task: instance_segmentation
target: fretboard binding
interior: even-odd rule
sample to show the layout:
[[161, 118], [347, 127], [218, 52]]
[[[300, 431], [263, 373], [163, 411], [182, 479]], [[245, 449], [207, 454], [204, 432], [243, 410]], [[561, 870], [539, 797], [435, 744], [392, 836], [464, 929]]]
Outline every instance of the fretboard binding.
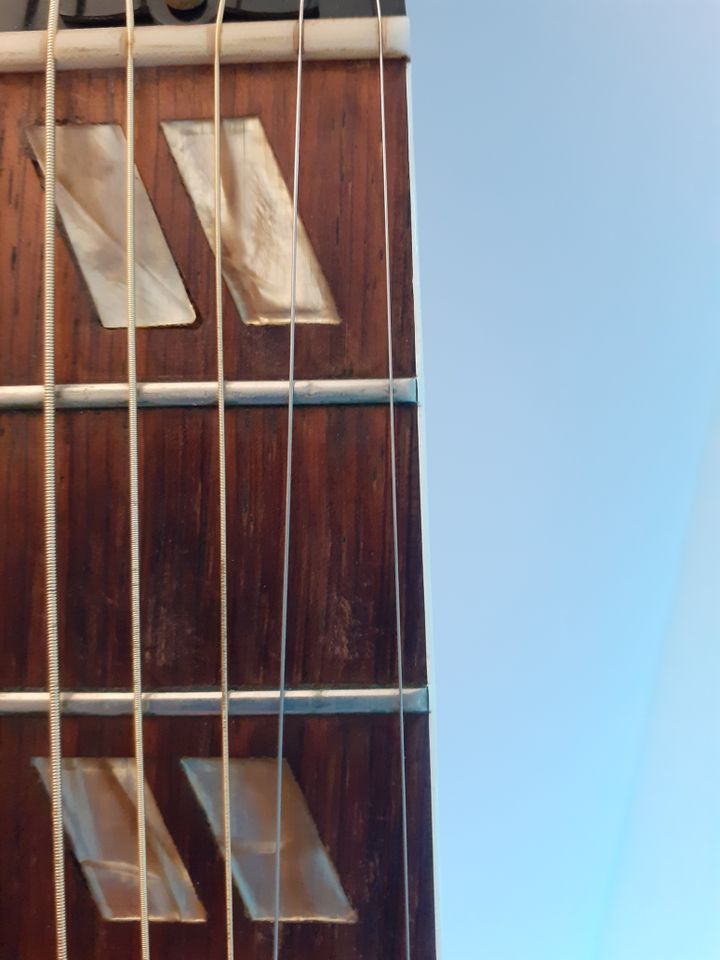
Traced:
[[[325, 380], [295, 380], [294, 401], [299, 405], [354, 405], [385, 404], [389, 402], [389, 381], [385, 379], [329, 379]], [[217, 383], [213, 381], [149, 382], [138, 384], [138, 406], [146, 408], [181, 407], [214, 407], [217, 403]], [[56, 385], [56, 409], [124, 409], [128, 402], [128, 385], [123, 383]], [[288, 382], [279, 380], [266, 381], [226, 381], [225, 406], [282, 406], [288, 404]], [[0, 410], [41, 410], [43, 402], [43, 385], [0, 385]], [[400, 404], [416, 404], [418, 395], [416, 378], [398, 378], [394, 380], [393, 401]]]
[[[286, 715], [308, 716], [354, 714], [395, 714], [399, 707], [399, 688], [374, 687], [369, 688], [329, 688], [295, 689], [286, 691], [285, 710]], [[220, 691], [146, 691], [143, 695], [143, 713], [147, 716], [217, 716], [221, 710]], [[65, 716], [127, 716], [132, 714], [132, 691], [95, 691], [65, 692], [61, 694], [61, 710]], [[273, 716], [278, 714], [279, 690], [235, 690], [230, 693], [229, 712], [231, 716]], [[46, 714], [48, 707], [48, 693], [43, 691], [1, 691], [0, 696], [0, 716]], [[428, 687], [405, 687], [403, 694], [404, 713], [425, 714], [429, 712]]]

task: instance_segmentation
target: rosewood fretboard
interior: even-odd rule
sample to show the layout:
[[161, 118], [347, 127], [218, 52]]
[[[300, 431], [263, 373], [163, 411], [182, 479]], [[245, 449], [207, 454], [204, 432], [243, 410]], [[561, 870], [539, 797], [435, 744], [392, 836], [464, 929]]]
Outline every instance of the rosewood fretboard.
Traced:
[[[302, 322], [297, 329], [292, 531], [290, 557], [285, 757], [349, 908], [343, 922], [298, 917], [281, 923], [281, 956], [290, 960], [396, 960], [404, 956], [398, 672], [395, 625], [389, 441], [388, 364], [378, 58], [372, 47], [373, 23], [350, 19], [326, 42], [339, 44], [304, 63], [299, 214], [339, 322]], [[220, 757], [217, 447], [214, 257], [197, 203], [161, 125], [170, 121], [212, 121], [212, 61], [187, 66], [166, 47], [157, 67], [138, 64], [136, 82], [136, 167], [192, 314], [183, 326], [158, 326], [146, 315], [138, 332], [143, 682], [146, 693], [144, 744], [147, 784], [205, 918], [195, 922], [152, 922], [152, 953], [157, 960], [222, 960], [225, 946], [222, 853], [182, 760]], [[48, 752], [43, 503], [42, 296], [44, 178], [31, 133], [44, 125], [42, 50], [21, 47], [30, 34], [0, 33], [0, 48], [13, 52], [15, 71], [0, 73], [0, 631], [0, 758], [3, 774], [0, 790], [0, 957], [51, 960], [55, 957], [49, 802], [37, 764]], [[57, 488], [60, 651], [64, 758], [132, 758], [129, 555], [126, 330], [105, 325], [107, 311], [93, 287], [87, 252], [60, 206], [56, 267]], [[288, 323], [250, 321], [239, 304], [251, 274], [245, 260], [239, 268], [240, 295], [226, 282], [224, 296], [229, 564], [230, 746], [233, 759], [272, 758], [276, 754], [288, 369]], [[435, 958], [431, 832], [431, 808], [407, 97], [403, 18], [387, 23], [385, 72], [401, 611], [404, 685], [412, 960]], [[222, 70], [222, 116], [228, 120], [258, 117], [286, 190], [292, 184], [295, 87], [291, 22], [272, 23], [269, 62], [231, 51], [259, 25], [227, 24], [229, 53]], [[77, 127], [124, 126], [125, 75], [117, 59], [83, 69], [79, 28], [65, 30], [59, 56], [56, 124]], [[66, 820], [69, 955], [78, 960], [119, 960], [139, 956], [137, 922], [107, 919]], [[256, 917], [250, 892], [235, 890], [236, 955], [250, 960], [270, 960], [273, 924]], [[123, 216], [123, 196], [100, 195], [108, 222]], [[321, 3], [308, 23], [308, 49], [326, 25]], [[139, 42], [148, 44], [167, 28], [141, 25]], [[30, 3], [16, 26], [37, 24], [38, 13]], [[92, 177], [92, 157], [86, 153], [75, 167], [81, 184], [84, 164]], [[91, 811], [102, 828], [102, 803]]]

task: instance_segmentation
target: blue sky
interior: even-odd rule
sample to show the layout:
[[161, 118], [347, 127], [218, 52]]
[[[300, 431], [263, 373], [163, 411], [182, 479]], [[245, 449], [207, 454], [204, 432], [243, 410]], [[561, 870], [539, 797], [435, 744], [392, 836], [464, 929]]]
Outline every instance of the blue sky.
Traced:
[[445, 960], [716, 960], [720, 953], [720, 103], [720, 6], [716, 0], [408, 1], [412, 21], [415, 154], [425, 359], [437, 714], [441, 925]]

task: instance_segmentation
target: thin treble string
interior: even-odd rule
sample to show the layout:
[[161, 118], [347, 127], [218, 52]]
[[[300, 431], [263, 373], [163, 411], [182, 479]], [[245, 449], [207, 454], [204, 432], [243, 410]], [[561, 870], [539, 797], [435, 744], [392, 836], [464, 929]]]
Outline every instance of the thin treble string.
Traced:
[[221, 122], [220, 77], [221, 35], [226, 0], [220, 0], [215, 27], [214, 52], [214, 114], [213, 127], [214, 167], [215, 288], [217, 352], [218, 464], [219, 481], [220, 623], [221, 743], [222, 759], [223, 828], [226, 936], [226, 960], [234, 960], [233, 897], [229, 731], [228, 610], [228, 578], [226, 464], [225, 387], [223, 329], [222, 226], [221, 217], [222, 184], [221, 175]]
[[399, 723], [402, 826], [402, 844], [405, 956], [406, 960], [411, 959], [408, 834], [408, 816], [404, 703], [404, 683], [399, 562], [396, 432], [395, 421], [393, 345], [392, 340], [392, 303], [389, 222], [386, 119], [384, 71], [384, 45], [381, 0], [376, 0], [379, 52], [379, 74], [384, 230], [384, 246], [386, 279], [389, 412], [393, 561], [396, 639], [399, 698], [398, 719]]
[[135, 108], [134, 53], [134, 0], [126, 0], [127, 53], [126, 72], [126, 242], [128, 394], [130, 550], [131, 618], [133, 704], [133, 722], [136, 774], [137, 839], [140, 921], [141, 960], [149, 960], [150, 952], [146, 826], [143, 728], [140, 569], [140, 540], [139, 517], [137, 383], [136, 353], [135, 174], [134, 144]]
[[294, 157], [293, 186], [293, 215], [291, 263], [289, 368], [285, 516], [280, 662], [277, 770], [274, 900], [273, 960], [278, 960], [279, 951], [281, 836], [284, 730], [286, 683], [287, 625], [288, 615], [292, 474], [294, 395], [297, 274], [298, 208], [303, 49], [304, 37], [304, 0], [299, 2]]
[[56, 76], [55, 47], [58, 22], [59, 0], [50, 0], [48, 11], [45, 100], [45, 183], [43, 292], [44, 296], [44, 475], [45, 533], [47, 644], [49, 707], [50, 772], [53, 869], [57, 960], [67, 960], [66, 905], [64, 864], [61, 719], [58, 634], [57, 575], [56, 444], [55, 357], [55, 266], [56, 178], [56, 129], [55, 122]]

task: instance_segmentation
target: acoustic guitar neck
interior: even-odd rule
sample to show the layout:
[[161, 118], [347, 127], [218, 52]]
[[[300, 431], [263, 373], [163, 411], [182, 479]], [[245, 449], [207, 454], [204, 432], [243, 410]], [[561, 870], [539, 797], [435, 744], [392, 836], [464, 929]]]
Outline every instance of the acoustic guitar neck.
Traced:
[[0, 492], [0, 850], [0, 959], [47, 960], [435, 960], [435, 936], [418, 335], [410, 171], [407, 18], [398, 0], [293, 0], [4, 0], [0, 14]]

